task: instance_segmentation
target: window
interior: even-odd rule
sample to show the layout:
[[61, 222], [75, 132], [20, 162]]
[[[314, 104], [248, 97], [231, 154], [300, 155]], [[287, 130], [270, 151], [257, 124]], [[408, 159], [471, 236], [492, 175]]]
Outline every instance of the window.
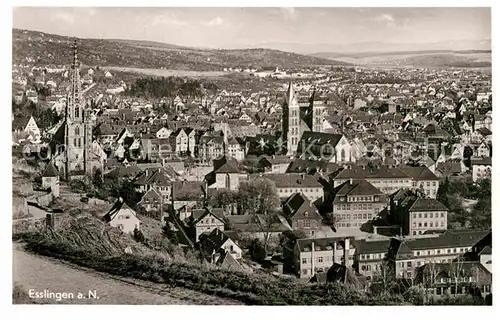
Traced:
[[75, 109], [75, 118], [81, 117], [80, 116], [80, 109], [81, 108], [77, 107]]
[[427, 187], [430, 187], [430, 182], [428, 182], [426, 183]]
[[426, 212], [424, 215], [424, 218], [428, 218], [428, 214]]
[[441, 212], [441, 218], [444, 218], [444, 212]]
[[451, 249], [447, 249], [447, 252], [448, 254], [451, 253]]
[[424, 227], [427, 227], [427, 222], [424, 222]]
[[80, 128], [79, 127], [75, 127], [75, 136], [81, 135], [80, 134]]
[[444, 222], [442, 220], [440, 224], [442, 228], [443, 226], [444, 228]]
[[412, 273], [411, 272], [407, 272], [407, 278], [411, 278], [412, 277]]
[[319, 256], [321, 257], [318, 257], [317, 261], [320, 263], [324, 262], [323, 261], [323, 257]]
[[305, 264], [307, 263], [307, 258], [302, 258], [302, 263]]
[[412, 266], [412, 262], [410, 261], [407, 262], [407, 267], [411, 267]]
[[432, 184], [434, 186], [436, 186], [436, 181], [433, 181]]
[[432, 228], [433, 226], [433, 221], [432, 223], [431, 221], [429, 226]]
[[404, 262], [401, 262], [401, 267], [404, 268], [405, 266]]
[[418, 218], [422, 218], [422, 214], [420, 212], [418, 215]]
[[308, 269], [303, 269], [303, 274], [306, 275], [308, 274]]
[[415, 219], [416, 219], [417, 216], [416, 213], [413, 213], [412, 215], [414, 220]]
[[420, 221], [418, 224], [418, 227], [422, 227], [422, 223]]
[[365, 271], [366, 270], [366, 266], [364, 265], [362, 265], [361, 268], [362, 271]]

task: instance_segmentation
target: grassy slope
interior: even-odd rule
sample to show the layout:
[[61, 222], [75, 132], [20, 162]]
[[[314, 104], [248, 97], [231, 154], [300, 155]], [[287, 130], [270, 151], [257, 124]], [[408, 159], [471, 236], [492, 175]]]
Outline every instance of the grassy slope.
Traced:
[[[152, 42], [142, 42], [122, 40], [79, 39], [79, 56], [83, 64], [106, 66], [124, 66], [136, 68], [162, 68], [174, 70], [213, 71], [220, 71], [223, 67], [240, 66], [273, 67], [291, 68], [303, 66], [324, 65], [334, 64], [331, 60], [269, 49], [221, 50], [186, 48], [165, 44], [159, 44]], [[33, 31], [13, 29], [13, 63], [26, 63], [25, 57], [34, 58], [38, 64], [47, 65], [47, 64], [66, 65], [72, 60], [72, 38]]]

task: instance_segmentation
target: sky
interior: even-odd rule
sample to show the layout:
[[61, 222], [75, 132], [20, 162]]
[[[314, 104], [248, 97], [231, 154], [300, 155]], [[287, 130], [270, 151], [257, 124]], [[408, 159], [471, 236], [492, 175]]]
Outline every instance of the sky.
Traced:
[[13, 11], [13, 27], [84, 38], [95, 38], [149, 40], [193, 47], [232, 48], [265, 47], [298, 52], [317, 52], [351, 50], [373, 47], [373, 43], [384, 43], [395, 44], [404, 51], [430, 43], [441, 43], [437, 46], [450, 46], [442, 49], [452, 49], [458, 43], [487, 40], [491, 39], [491, 10], [487, 8], [308, 8], [131, 8], [107, 7], [68, 8], [15, 7]]

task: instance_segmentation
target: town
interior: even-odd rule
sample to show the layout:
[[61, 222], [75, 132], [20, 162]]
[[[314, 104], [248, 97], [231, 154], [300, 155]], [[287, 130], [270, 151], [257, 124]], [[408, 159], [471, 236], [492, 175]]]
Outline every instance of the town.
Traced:
[[[175, 76], [157, 77], [84, 63], [90, 59], [79, 52], [79, 39], [68, 39], [72, 57], [64, 65], [40, 65], [35, 57], [27, 56], [13, 66], [12, 121], [13, 185], [13, 233], [46, 232], [47, 228], [66, 234], [81, 232], [110, 232], [125, 245], [117, 250], [132, 255], [145, 250], [169, 253], [220, 270], [289, 279], [304, 285], [339, 283], [361, 292], [406, 292], [414, 287], [424, 288], [426, 302], [469, 294], [480, 299], [491, 298], [492, 283], [491, 198], [492, 138], [492, 98], [491, 71], [483, 68], [404, 68], [324, 65], [287, 68], [278, 66], [228, 65], [218, 70], [232, 79]], [[82, 240], [82, 249], [92, 246], [94, 240]]]

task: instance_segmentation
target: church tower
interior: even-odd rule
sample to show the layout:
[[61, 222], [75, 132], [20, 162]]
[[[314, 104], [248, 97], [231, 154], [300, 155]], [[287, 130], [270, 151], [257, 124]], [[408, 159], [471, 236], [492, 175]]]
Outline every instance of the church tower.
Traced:
[[92, 125], [90, 117], [86, 117], [84, 108], [85, 104], [82, 93], [80, 74], [80, 65], [78, 59], [78, 49], [76, 39], [75, 40], [73, 50], [73, 62], [70, 71], [70, 86], [66, 101], [65, 124], [65, 174], [66, 178], [75, 175], [83, 175], [90, 172], [90, 168], [88, 168], [88, 156], [91, 143], [92, 129]]
[[291, 79], [289, 85], [285, 98], [285, 101], [282, 110], [283, 110], [282, 133], [283, 142], [287, 141], [286, 142], [287, 146], [287, 155], [293, 155], [297, 150], [298, 143], [300, 138], [300, 108], [297, 99], [295, 95], [295, 91]]

